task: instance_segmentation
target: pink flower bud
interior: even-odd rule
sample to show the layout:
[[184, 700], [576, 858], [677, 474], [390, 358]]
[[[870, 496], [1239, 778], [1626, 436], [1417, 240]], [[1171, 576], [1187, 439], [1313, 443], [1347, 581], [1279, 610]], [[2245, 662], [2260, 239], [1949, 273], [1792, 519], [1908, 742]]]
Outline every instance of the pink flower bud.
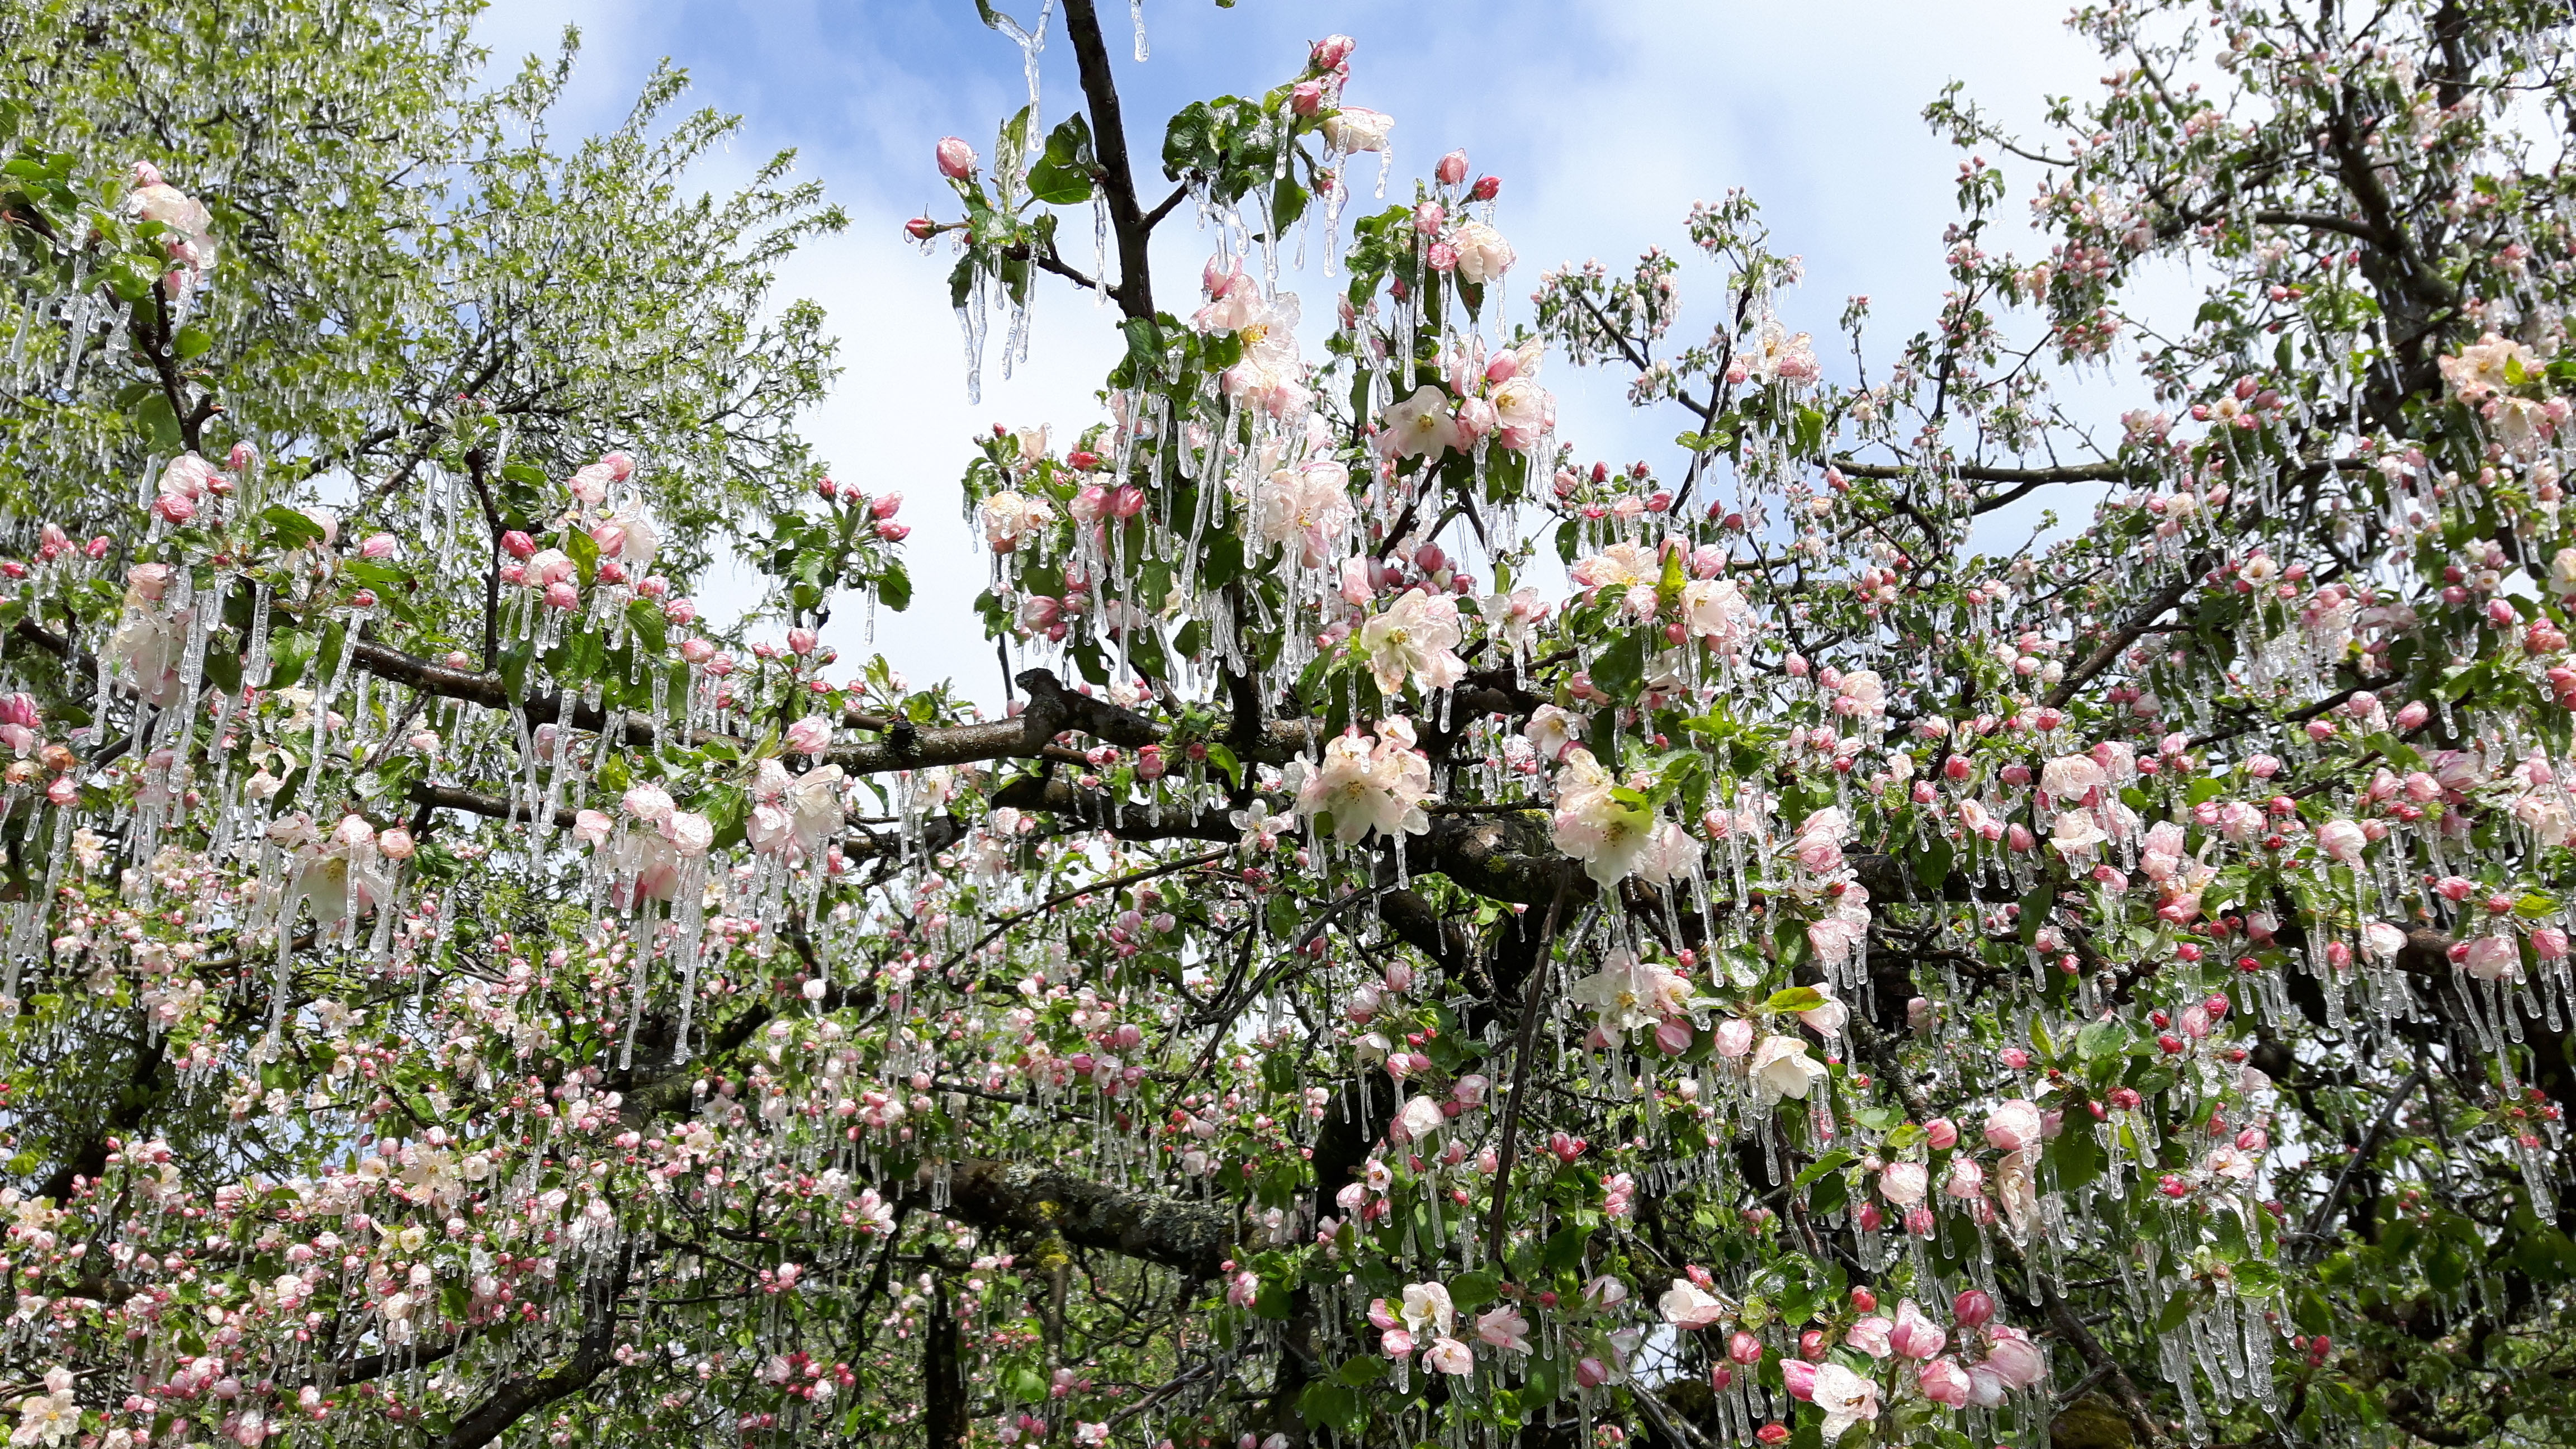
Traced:
[[1991, 1295], [1980, 1289], [1967, 1289], [1954, 1298], [1953, 1317], [1957, 1324], [1964, 1329], [1980, 1328], [1994, 1317], [1996, 1306]]
[[397, 550], [397, 540], [392, 534], [380, 533], [369, 537], [361, 544], [360, 557], [371, 560], [380, 560], [391, 557]]
[[1464, 181], [1469, 169], [1468, 156], [1461, 148], [1444, 155], [1436, 165], [1435, 175], [1440, 184], [1454, 186]]
[[1578, 1384], [1585, 1388], [1596, 1388], [1609, 1381], [1612, 1371], [1599, 1357], [1585, 1356], [1577, 1362], [1575, 1376]]
[[1969, 1402], [1971, 1391], [1970, 1375], [1955, 1359], [1945, 1357], [1923, 1365], [1917, 1375], [1917, 1384], [1926, 1399], [1954, 1408], [1961, 1407]]
[[406, 829], [398, 826], [385, 829], [377, 837], [377, 849], [386, 857], [397, 861], [410, 859], [415, 854], [416, 846], [414, 839]]
[[1937, 1150], [1947, 1150], [1957, 1144], [1959, 1133], [1956, 1125], [1949, 1119], [1945, 1117], [1935, 1119], [1924, 1125], [1929, 1146]]
[[958, 137], [950, 136], [938, 142], [935, 153], [938, 170], [945, 177], [952, 180], [962, 180], [971, 175], [977, 165], [977, 157], [972, 147]]
[[505, 552], [522, 561], [532, 558], [539, 551], [536, 543], [528, 533], [518, 530], [509, 530], [502, 535], [501, 545]]
[[579, 606], [579, 594], [575, 586], [567, 581], [559, 581], [545, 586], [544, 601], [548, 607], [561, 611], [569, 611]]
[[685, 661], [694, 665], [706, 663], [715, 654], [715, 647], [711, 642], [702, 638], [694, 638], [681, 643], [679, 652]]
[[877, 536], [889, 543], [900, 543], [912, 536], [912, 525], [908, 523], [898, 523], [889, 518], [884, 522], [877, 525]]
[[1356, 41], [1348, 35], [1334, 34], [1312, 43], [1310, 50], [1310, 64], [1313, 69], [1330, 72], [1341, 69], [1355, 49]]
[[818, 636], [815, 630], [801, 626], [789, 629], [787, 637], [787, 647], [790, 653], [800, 657], [812, 654], [818, 642]]
[[1310, 79], [1299, 82], [1291, 89], [1291, 106], [1293, 113], [1301, 117], [1311, 117], [1317, 115], [1322, 107], [1324, 88], [1320, 81]]
[[1815, 1365], [1798, 1359], [1789, 1359], [1782, 1362], [1784, 1386], [1791, 1397], [1803, 1402], [1812, 1400], [1817, 1370]]

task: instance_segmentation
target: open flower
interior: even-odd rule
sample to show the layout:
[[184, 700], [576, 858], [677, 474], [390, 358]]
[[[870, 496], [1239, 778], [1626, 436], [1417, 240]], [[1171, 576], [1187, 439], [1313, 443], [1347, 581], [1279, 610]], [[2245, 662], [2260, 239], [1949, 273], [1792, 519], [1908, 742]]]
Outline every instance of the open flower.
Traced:
[[1688, 980], [1659, 963], [1641, 961], [1625, 949], [1613, 951], [1603, 961], [1602, 971], [1576, 982], [1569, 990], [1569, 999], [1593, 1012], [1604, 1033], [1620, 1034], [1687, 1012], [1695, 1002]]
[[1659, 1298], [1658, 1307], [1667, 1323], [1685, 1330], [1704, 1329], [1724, 1319], [1727, 1311], [1725, 1303], [1685, 1278], [1674, 1278], [1670, 1289]]
[[1825, 1414], [1821, 1428], [1823, 1441], [1830, 1446], [1856, 1424], [1875, 1419], [1878, 1413], [1878, 1390], [1875, 1382], [1835, 1363], [1827, 1362], [1816, 1367], [1809, 1397]]
[[1486, 1344], [1522, 1353], [1531, 1352], [1531, 1345], [1527, 1337], [1529, 1322], [1515, 1305], [1505, 1303], [1482, 1313], [1476, 1320], [1476, 1336]]
[[1343, 540], [1356, 516], [1349, 495], [1350, 471], [1341, 463], [1325, 460], [1273, 471], [1257, 494], [1254, 523], [1256, 533], [1271, 544], [1295, 544], [1298, 561], [1308, 568], [1321, 567]]
[[1392, 405], [1381, 416], [1380, 446], [1400, 457], [1427, 456], [1435, 460], [1449, 450], [1461, 446], [1461, 435], [1451, 414], [1447, 395], [1434, 385], [1425, 382], [1406, 400]]
[[1419, 807], [1430, 794], [1430, 769], [1408, 720], [1395, 717], [1379, 722], [1375, 741], [1354, 731], [1327, 743], [1320, 765], [1292, 759], [1284, 773], [1285, 784], [1296, 793], [1296, 812], [1307, 818], [1329, 815], [1335, 837], [1349, 843], [1373, 832], [1389, 837], [1428, 832], [1428, 815]]
[[1556, 777], [1557, 804], [1552, 823], [1552, 840], [1558, 849], [1584, 862], [1587, 874], [1600, 885], [1611, 886], [1635, 870], [1652, 841], [1655, 819], [1639, 794], [1619, 787], [1585, 747], [1567, 747], [1563, 766]]
[[1369, 620], [1359, 631], [1358, 644], [1381, 691], [1391, 695], [1401, 690], [1409, 678], [1425, 690], [1450, 687], [1464, 677], [1466, 667], [1454, 651], [1462, 636], [1455, 600], [1416, 588], [1403, 595], [1387, 611]]
[[1445, 1336], [1451, 1332], [1455, 1312], [1453, 1300], [1443, 1284], [1432, 1281], [1407, 1285], [1403, 1290], [1401, 1316], [1406, 1326], [1417, 1333], [1430, 1328]]
[[1828, 1068], [1810, 1055], [1805, 1041], [1793, 1037], [1774, 1035], [1765, 1038], [1756, 1049], [1750, 1069], [1752, 1077], [1770, 1097], [1806, 1098], [1817, 1082], [1828, 1076]]
[[1424, 1358], [1425, 1365], [1435, 1372], [1451, 1375], [1464, 1375], [1474, 1372], [1474, 1356], [1469, 1346], [1456, 1338], [1443, 1335], [1436, 1339]]

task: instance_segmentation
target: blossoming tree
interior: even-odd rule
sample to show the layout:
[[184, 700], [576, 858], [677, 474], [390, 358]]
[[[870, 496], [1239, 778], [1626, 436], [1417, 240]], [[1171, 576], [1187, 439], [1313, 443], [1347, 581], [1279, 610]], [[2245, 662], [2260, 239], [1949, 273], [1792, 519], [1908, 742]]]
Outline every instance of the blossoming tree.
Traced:
[[[2004, 169], [1966, 163], [1941, 314], [1886, 356], [1847, 309], [1854, 365], [1833, 381], [1749, 199], [1695, 207], [1685, 235], [1727, 278], [1687, 345], [1674, 255], [1528, 275], [1464, 151], [1407, 184], [1334, 36], [1258, 95], [1192, 104], [1164, 129], [1161, 196], [1133, 155], [1093, 0], [1065, 0], [1083, 107], [1045, 124], [1029, 30], [1031, 97], [986, 158], [955, 137], [935, 149], [958, 206], [909, 226], [949, 273], [971, 355], [1023, 349], [1031, 288], [1095, 293], [1126, 342], [1097, 417], [981, 436], [963, 488], [991, 568], [981, 619], [1016, 675], [998, 721], [817, 644], [836, 603], [904, 604], [899, 495], [715, 442], [741, 409], [675, 355], [649, 420], [545, 403], [579, 352], [495, 348], [551, 427], [514, 463], [505, 418], [461, 403], [315, 439], [236, 389], [298, 387], [285, 342], [293, 268], [216, 179], [27, 145], [0, 175], [11, 271], [5, 963], [10, 1288], [0, 1370], [20, 1445], [698, 1443], [2444, 1445], [2562, 1442], [2576, 1427], [2568, 943], [2576, 546], [2561, 525], [2574, 216], [2552, 137], [2576, 115], [2565, 10], [2530, 0], [2402, 6], [2101, 3], [2075, 17], [2108, 60], [2103, 92], [2024, 140], [1949, 96], [1930, 118], [2035, 181], [2044, 259], [1988, 254]], [[1683, 430], [1671, 464], [1610, 469], [1557, 438], [1549, 367], [1613, 366]], [[717, 629], [680, 597], [697, 558], [759, 499], [771, 596], [749, 623]], [[2205, 294], [2185, 328], [2128, 311], [2131, 279], [2183, 259]], [[2114, 430], [2054, 400], [2051, 376], [2112, 367], [2138, 394]], [[1156, 299], [1153, 236], [1194, 221], [1210, 254], [1191, 300]], [[1330, 324], [1303, 328], [1297, 284], [1330, 292]]]

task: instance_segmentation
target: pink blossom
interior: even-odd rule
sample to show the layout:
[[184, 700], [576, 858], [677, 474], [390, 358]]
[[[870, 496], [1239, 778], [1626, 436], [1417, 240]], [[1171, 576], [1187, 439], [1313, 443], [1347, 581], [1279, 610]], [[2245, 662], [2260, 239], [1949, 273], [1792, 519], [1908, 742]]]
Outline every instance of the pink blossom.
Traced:
[[1908, 1298], [1900, 1302], [1889, 1341], [1894, 1352], [1905, 1358], [1918, 1361], [1932, 1358], [1941, 1352], [1947, 1341], [1946, 1332], [1926, 1317], [1914, 1300]]

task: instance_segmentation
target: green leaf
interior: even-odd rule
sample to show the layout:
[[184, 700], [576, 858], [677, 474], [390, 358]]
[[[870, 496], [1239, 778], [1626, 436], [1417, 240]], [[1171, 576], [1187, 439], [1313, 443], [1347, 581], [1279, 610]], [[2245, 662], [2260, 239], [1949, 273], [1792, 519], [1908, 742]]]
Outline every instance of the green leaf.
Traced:
[[2047, 1158], [2055, 1166], [2059, 1189], [2070, 1191], [2085, 1186], [2101, 1174], [2106, 1164], [2105, 1153], [2090, 1126], [2078, 1125], [2071, 1111], [2067, 1127], [2045, 1150]]
[[600, 558], [599, 545], [587, 531], [577, 528], [566, 529], [565, 553], [575, 562], [582, 585], [587, 586], [595, 579]]
[[1325, 1380], [1318, 1380], [1306, 1386], [1299, 1397], [1299, 1409], [1308, 1424], [1333, 1427], [1346, 1435], [1356, 1437], [1361, 1434], [1368, 1420], [1367, 1402], [1353, 1387]]
[[1815, 1010], [1827, 1004], [1828, 998], [1814, 987], [1796, 986], [1777, 991], [1764, 1002], [1762, 1010], [1767, 1013], [1789, 1013]]
[[891, 611], [904, 612], [912, 600], [912, 584], [907, 570], [901, 562], [890, 560], [874, 581], [881, 602]]
[[1594, 686], [1615, 696], [1625, 697], [1634, 694], [1642, 682], [1645, 644], [1642, 632], [1628, 629], [1610, 647], [1595, 656], [1589, 675]]
[[630, 602], [626, 610], [628, 626], [639, 648], [648, 655], [661, 655], [667, 646], [667, 622], [660, 607], [647, 599], [638, 598]]
[[1793, 1179], [1791, 1185], [1793, 1189], [1803, 1189], [1847, 1165], [1853, 1158], [1849, 1151], [1838, 1149], [1827, 1153], [1799, 1172]]
[[1074, 205], [1090, 199], [1094, 191], [1089, 169], [1093, 155], [1087, 120], [1078, 112], [1050, 131], [1042, 159], [1030, 169], [1027, 182], [1032, 198], [1053, 205]]
[[177, 358], [184, 361], [200, 356], [211, 349], [214, 339], [210, 330], [199, 324], [191, 324], [178, 330], [173, 339], [173, 350]]
[[1233, 751], [1224, 744], [1212, 742], [1205, 746], [1207, 764], [1213, 769], [1221, 772], [1237, 787], [1241, 786], [1243, 775], [1242, 765]]
[[1228, 532], [1208, 542], [1201, 578], [1208, 587], [1220, 587], [1243, 575], [1245, 568], [1245, 552], [1242, 538], [1234, 533]]
[[318, 543], [326, 536], [319, 522], [299, 510], [282, 504], [272, 506], [260, 512], [259, 519], [264, 531], [280, 549], [290, 550]]
[[1916, 855], [1914, 861], [1916, 875], [1927, 894], [1936, 899], [1941, 896], [1955, 853], [1952, 843], [1945, 838], [1933, 837]]
[[135, 408], [136, 419], [155, 449], [165, 452], [175, 452], [183, 446], [184, 438], [177, 418], [164, 394], [154, 391]]
[[2088, 1062], [2125, 1054], [2131, 1038], [2129, 1030], [2125, 1023], [2116, 1019], [2092, 1022], [2077, 1032], [2076, 1050]]
[[1462, 1311], [1472, 1311], [1496, 1300], [1499, 1296], [1500, 1276], [1490, 1270], [1477, 1270], [1456, 1275], [1449, 1280], [1449, 1290], [1455, 1307]]
[[2056, 887], [2053, 882], [2043, 879], [2021, 899], [2017, 927], [2019, 938], [2025, 946], [2034, 944], [2038, 932], [2047, 919], [2055, 901]]

